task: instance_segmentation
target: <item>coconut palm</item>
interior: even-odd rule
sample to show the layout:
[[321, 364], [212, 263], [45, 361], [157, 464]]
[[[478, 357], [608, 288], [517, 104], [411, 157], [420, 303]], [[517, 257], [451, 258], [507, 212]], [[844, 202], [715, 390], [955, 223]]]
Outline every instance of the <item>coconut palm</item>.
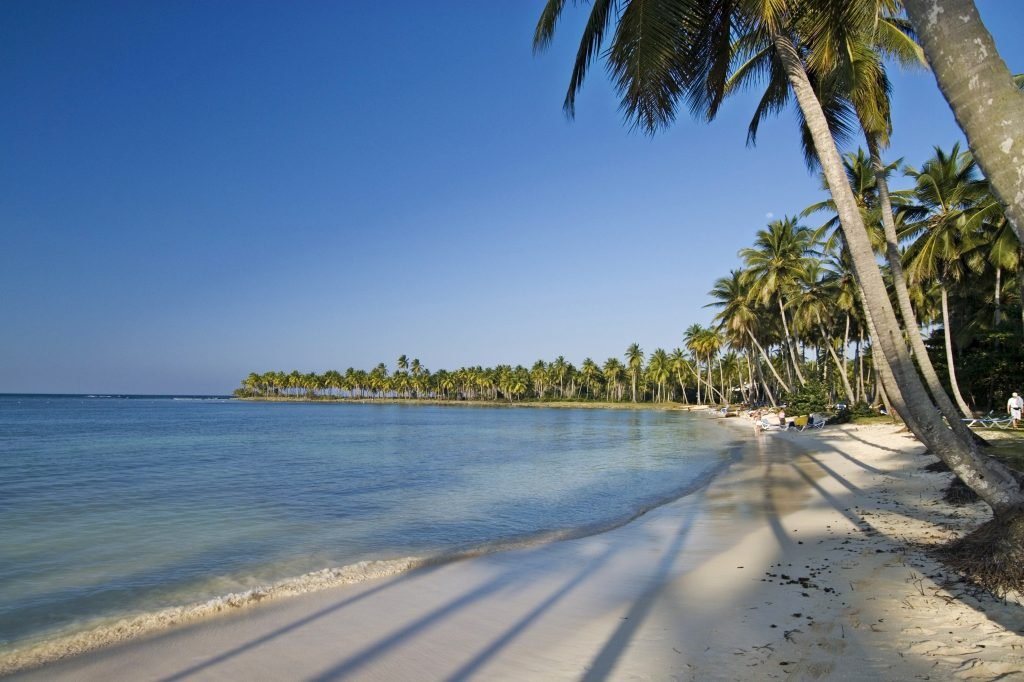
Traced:
[[696, 376], [696, 372], [685, 355], [684, 351], [680, 348], [675, 348], [672, 352], [670, 358], [673, 374], [679, 386], [682, 395], [683, 403], [688, 404], [688, 399], [686, 387], [687, 378], [692, 375]]
[[[893, 211], [893, 203], [899, 193], [889, 193], [887, 177], [890, 168], [881, 161], [881, 149], [888, 145], [891, 128], [889, 101], [889, 83], [882, 60], [883, 56], [912, 68], [925, 65], [924, 54], [912, 36], [912, 27], [897, 14], [901, 8], [898, 2], [880, 0], [876, 19], [851, 30], [841, 22], [825, 22], [812, 52], [816, 57], [812, 65], [817, 72], [824, 72], [819, 92], [826, 98], [834, 100], [826, 109], [842, 109], [845, 103], [855, 114], [864, 133], [875, 178], [872, 206], [878, 215], [885, 238], [885, 253], [892, 275], [892, 282], [901, 316], [909, 333], [907, 337], [925, 383], [940, 411], [957, 434], [970, 446], [974, 437], [959, 421], [959, 414], [943, 388], [920, 335], [903, 272]], [[904, 415], [915, 434], [920, 428], [912, 415]], [[899, 387], [889, 380], [888, 392], [899, 393]], [[883, 366], [882, 377], [887, 378], [890, 373]]]
[[750, 291], [752, 298], [762, 304], [773, 302], [777, 304], [784, 335], [784, 340], [796, 375], [801, 385], [806, 384], [796, 353], [796, 342], [791, 334], [786, 312], [787, 303], [786, 297], [807, 264], [807, 258], [813, 251], [813, 233], [807, 228], [797, 224], [796, 218], [787, 218], [770, 222], [767, 229], [758, 231], [754, 246], [740, 250], [740, 257], [744, 259], [752, 284]]
[[[908, 166], [904, 172], [915, 180], [914, 205], [904, 209], [913, 221], [906, 225], [903, 237], [913, 240], [906, 253], [908, 279], [915, 284], [935, 280], [940, 285], [948, 371], [953, 396], [964, 415], [969, 417], [973, 414], [961, 395], [953, 362], [952, 329], [948, 303], [949, 286], [963, 278], [967, 267], [965, 256], [977, 247], [977, 236], [967, 225], [987, 192], [986, 183], [978, 177], [977, 167], [970, 153], [961, 153], [956, 143], [949, 154], [935, 147], [935, 156], [924, 164], [920, 171]], [[975, 268], [981, 265], [976, 259]]]
[[631, 381], [632, 394], [632, 402], [637, 403], [637, 386], [639, 377], [643, 366], [644, 358], [644, 354], [638, 343], [632, 343], [627, 349], [625, 355]]
[[602, 370], [606, 383], [606, 396], [608, 400], [612, 400], [621, 401], [623, 392], [623, 382], [626, 376], [626, 367], [616, 358], [612, 357], [607, 359], [603, 365]]
[[806, 327], [815, 329], [820, 336], [821, 341], [836, 367], [837, 373], [846, 396], [847, 404], [855, 403], [855, 396], [849, 380], [845, 359], [841, 359], [836, 350], [837, 341], [828, 330], [838, 309], [835, 302], [838, 297], [838, 278], [826, 269], [821, 261], [811, 259], [800, 274], [799, 288], [794, 301], [795, 319]]
[[601, 375], [601, 370], [595, 362], [587, 356], [581, 364], [580, 372], [583, 385], [587, 392], [587, 398], [591, 399], [593, 395], [593, 389], [599, 386]]
[[671, 362], [668, 354], [663, 348], [658, 348], [652, 353], [648, 363], [647, 370], [650, 379], [656, 387], [656, 391], [653, 398], [654, 402], [659, 402], [667, 400], [666, 386], [671, 374]]
[[754, 333], [754, 329], [759, 316], [750, 293], [751, 282], [752, 278], [740, 270], [731, 270], [729, 277], [717, 279], [709, 293], [716, 300], [704, 307], [716, 307], [720, 309], [713, 319], [721, 325], [724, 330], [733, 335], [730, 342], [734, 347], [741, 348], [746, 347], [741, 338], [745, 335], [757, 350], [779, 384], [787, 393], [791, 388], [779, 375], [762, 345]]

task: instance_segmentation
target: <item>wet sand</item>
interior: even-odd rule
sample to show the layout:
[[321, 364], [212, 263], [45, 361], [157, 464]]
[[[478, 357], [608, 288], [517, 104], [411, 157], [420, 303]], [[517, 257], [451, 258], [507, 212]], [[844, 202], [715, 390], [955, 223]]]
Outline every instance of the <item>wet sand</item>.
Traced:
[[736, 428], [737, 438], [749, 442], [745, 457], [701, 491], [653, 511], [623, 527], [595, 536], [473, 558], [385, 579], [284, 599], [15, 674], [17, 680], [124, 680], [353, 679], [357, 680], [848, 679], [1024, 679], [1024, 608], [973, 595], [911, 543], [939, 543], [986, 518], [984, 505], [953, 509], [937, 499], [949, 474], [924, 473], [920, 468], [932, 460], [911, 437], [890, 426], [829, 427], [820, 432], [755, 434], [737, 419], [723, 419], [721, 428]]

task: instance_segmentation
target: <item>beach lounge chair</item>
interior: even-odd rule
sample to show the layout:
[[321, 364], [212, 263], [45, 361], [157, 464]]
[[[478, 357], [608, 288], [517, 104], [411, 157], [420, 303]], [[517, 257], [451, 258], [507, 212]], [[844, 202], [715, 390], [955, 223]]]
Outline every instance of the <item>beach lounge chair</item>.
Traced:
[[794, 428], [800, 431], [804, 431], [807, 427], [809, 422], [809, 415], [802, 415], [795, 418], [791, 424], [789, 428]]
[[762, 417], [759, 424], [761, 431], [775, 431], [786, 430], [787, 427], [780, 426], [778, 420], [774, 418]]
[[982, 417], [966, 418], [961, 419], [968, 427], [985, 428], [992, 428], [1009, 429], [1012, 424], [1012, 418], [1008, 416], [1003, 416], [997, 417], [991, 412]]
[[819, 429], [823, 428], [827, 421], [827, 419], [825, 416], [818, 414], [810, 414], [810, 421], [808, 425], [810, 429]]

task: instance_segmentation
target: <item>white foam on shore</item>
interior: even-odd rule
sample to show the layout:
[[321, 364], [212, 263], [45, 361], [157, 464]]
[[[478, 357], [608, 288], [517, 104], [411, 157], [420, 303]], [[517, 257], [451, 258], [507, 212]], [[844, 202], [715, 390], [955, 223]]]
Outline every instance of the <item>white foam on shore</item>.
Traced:
[[304, 594], [325, 589], [393, 576], [436, 562], [437, 559], [407, 557], [399, 559], [380, 561], [365, 561], [346, 566], [324, 569], [238, 593], [232, 593], [208, 600], [183, 606], [171, 607], [100, 624], [86, 630], [15, 649], [7, 653], [0, 653], [0, 675], [8, 674], [139, 637], [169, 628], [228, 612], [250, 607], [265, 601]]

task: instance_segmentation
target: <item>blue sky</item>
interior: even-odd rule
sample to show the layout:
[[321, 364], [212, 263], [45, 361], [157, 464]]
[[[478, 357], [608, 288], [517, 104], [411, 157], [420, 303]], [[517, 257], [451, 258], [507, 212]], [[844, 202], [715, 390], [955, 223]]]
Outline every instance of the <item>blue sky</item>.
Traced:
[[[804, 168], [792, 112], [764, 125], [756, 149], [744, 144], [752, 98], [737, 96], [710, 126], [684, 117], [670, 130], [652, 138], [627, 130], [602, 67], [594, 68], [571, 122], [560, 111], [584, 12], [569, 14], [549, 51], [533, 57], [530, 42], [542, 0], [476, 3], [234, 2], [60, 2], [19, 0], [0, 4], [0, 81], [6, 95], [0, 102], [0, 392], [224, 393], [250, 371], [368, 368], [407, 353], [431, 369], [544, 360], [620, 357], [634, 340], [646, 351], [678, 346], [687, 325], [710, 322], [706, 291], [739, 262], [736, 255], [767, 222], [823, 199], [818, 181]], [[937, 144], [947, 148], [962, 138], [929, 73], [895, 74], [893, 156], [918, 166]], [[978, 5], [1011, 71], [1024, 72], [1024, 46], [1016, 33], [1024, 21], [1024, 2], [980, 0]]]

